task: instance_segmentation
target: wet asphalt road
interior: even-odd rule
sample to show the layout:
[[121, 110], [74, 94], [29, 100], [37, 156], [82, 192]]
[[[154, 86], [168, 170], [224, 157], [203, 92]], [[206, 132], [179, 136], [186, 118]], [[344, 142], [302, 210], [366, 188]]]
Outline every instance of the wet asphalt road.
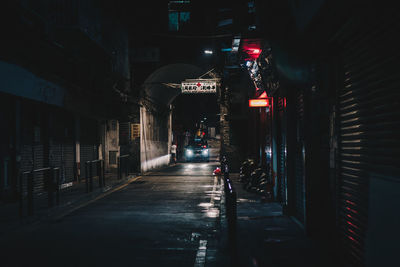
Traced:
[[220, 201], [222, 189], [218, 179], [212, 176], [212, 170], [216, 168], [216, 163], [181, 163], [177, 165], [143, 176], [122, 189], [79, 209], [74, 211], [57, 221], [44, 222], [7, 236], [0, 237], [1, 245], [1, 266], [203, 266], [205, 260], [207, 266], [216, 265], [216, 251], [220, 220]]

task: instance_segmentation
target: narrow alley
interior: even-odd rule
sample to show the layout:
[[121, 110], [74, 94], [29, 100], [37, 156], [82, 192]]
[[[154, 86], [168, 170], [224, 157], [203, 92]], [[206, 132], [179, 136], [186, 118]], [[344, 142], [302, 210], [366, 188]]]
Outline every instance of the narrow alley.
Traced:
[[394, 3], [368, 1], [308, 0], [167, 0], [148, 1], [115, 0], [3, 0], [1, 4], [0, 95], [0, 267], [31, 266], [117, 266], [276, 267], [356, 267], [397, 266], [400, 235], [400, 70], [400, 8]]

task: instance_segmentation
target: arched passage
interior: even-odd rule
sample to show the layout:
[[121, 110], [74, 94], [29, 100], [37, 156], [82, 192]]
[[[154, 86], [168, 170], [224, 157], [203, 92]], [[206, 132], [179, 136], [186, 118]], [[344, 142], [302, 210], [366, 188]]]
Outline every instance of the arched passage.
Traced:
[[143, 97], [158, 105], [163, 105], [168, 107], [172, 102], [181, 92], [180, 88], [174, 88], [166, 86], [165, 83], [171, 83], [180, 84], [182, 80], [189, 79], [193, 79], [197, 78], [202, 75], [205, 71], [197, 66], [190, 64], [169, 64], [158, 69], [148, 76], [144, 83]]
[[197, 78], [206, 72], [197, 66], [189, 64], [171, 64], [162, 67], [153, 72], [144, 82], [141, 100], [142, 104], [140, 110], [141, 134], [140, 140], [141, 170], [143, 172], [169, 164], [170, 157], [169, 150], [171, 142], [172, 124], [172, 114], [170, 109], [170, 105], [173, 101], [181, 92], [180, 88], [174, 88], [165, 84], [180, 84], [183, 80]]

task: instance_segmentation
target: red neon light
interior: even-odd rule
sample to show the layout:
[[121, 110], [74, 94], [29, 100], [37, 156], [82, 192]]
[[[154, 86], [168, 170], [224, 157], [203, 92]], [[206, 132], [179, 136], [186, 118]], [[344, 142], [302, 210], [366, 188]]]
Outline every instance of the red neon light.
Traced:
[[347, 229], [350, 233], [355, 234], [356, 234], [353, 230], [349, 229]]
[[268, 99], [249, 99], [249, 107], [267, 107], [269, 106], [269, 102]]
[[266, 92], [265, 91], [257, 98], [267, 98], [268, 97]]
[[358, 227], [349, 221], [346, 221], [346, 223], [353, 227], [357, 229], [359, 229], [359, 227]]
[[242, 42], [242, 51], [246, 53], [249, 58], [253, 60], [258, 58], [262, 52], [262, 51], [261, 47], [262, 43], [260, 39], [243, 39]]
[[203, 148], [206, 148], [206, 145], [204, 145]]
[[250, 48], [249, 53], [253, 54], [258, 55], [262, 52], [261, 51], [260, 49], [251, 49]]
[[353, 237], [349, 236], [348, 237], [348, 238], [355, 242], [357, 242]]
[[249, 58], [245, 60], [252, 60], [257, 59], [260, 55], [262, 51], [260, 50], [262, 49], [254, 48], [246, 48], [244, 49], [247, 54], [248, 54]]

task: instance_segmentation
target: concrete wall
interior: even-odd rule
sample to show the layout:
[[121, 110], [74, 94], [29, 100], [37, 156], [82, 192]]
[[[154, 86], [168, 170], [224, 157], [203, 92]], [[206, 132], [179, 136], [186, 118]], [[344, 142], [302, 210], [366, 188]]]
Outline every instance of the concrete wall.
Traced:
[[140, 117], [141, 127], [140, 144], [141, 172], [145, 172], [157, 168], [168, 165], [170, 161], [170, 142], [172, 133], [171, 130], [171, 113], [167, 114], [157, 114], [153, 111], [148, 110], [146, 107], [140, 107]]
[[116, 120], [108, 120], [103, 123], [103, 124], [101, 128], [102, 134], [105, 137], [102, 141], [102, 146], [104, 146], [104, 148], [98, 150], [104, 155], [101, 155], [105, 162], [105, 166], [107, 172], [111, 169], [115, 169], [117, 168], [117, 164], [110, 164], [110, 151], [117, 151], [116, 157], [120, 156], [119, 135], [119, 122]]
[[393, 244], [397, 244], [400, 237], [400, 231], [399, 227], [400, 223], [400, 216], [398, 204], [400, 201], [400, 183], [393, 180], [384, 180], [377, 175], [371, 172], [369, 182], [369, 198], [368, 219], [368, 223], [366, 243], [366, 266], [389, 266], [398, 261], [398, 246]]
[[30, 99], [62, 107], [64, 104], [64, 100], [66, 92], [64, 88], [46, 80], [40, 78], [29, 71], [17, 65], [11, 64], [0, 60], [0, 92], [5, 92], [5, 93]]

